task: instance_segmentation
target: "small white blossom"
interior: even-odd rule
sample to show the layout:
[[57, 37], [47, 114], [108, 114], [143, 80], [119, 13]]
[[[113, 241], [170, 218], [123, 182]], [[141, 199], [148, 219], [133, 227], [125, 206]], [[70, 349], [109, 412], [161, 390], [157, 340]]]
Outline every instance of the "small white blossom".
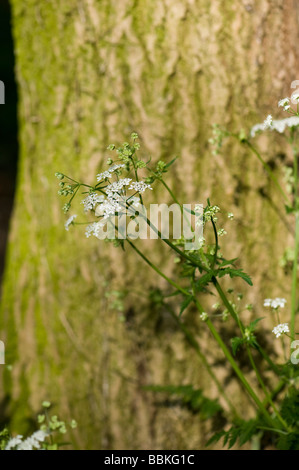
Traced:
[[103, 228], [104, 224], [105, 223], [99, 222], [95, 222], [87, 226], [85, 233], [86, 237], [88, 238], [92, 235], [98, 238], [100, 234], [100, 230]]
[[293, 103], [295, 102], [295, 104], [298, 104], [299, 100], [299, 93], [297, 92], [296, 92], [292, 94], [291, 98]]
[[135, 182], [131, 183], [131, 184], [129, 188], [130, 190], [134, 190], [139, 193], [143, 193], [146, 189], [148, 189], [152, 190], [152, 187], [148, 184], [147, 184], [142, 181], [140, 182]]
[[129, 186], [132, 180], [133, 179], [128, 178], [124, 178], [112, 183], [108, 186], [107, 185], [106, 191], [108, 198], [112, 198], [117, 199], [117, 196], [121, 195], [124, 191], [123, 191], [125, 186]]
[[100, 181], [109, 179], [113, 173], [122, 168], [125, 168], [125, 164], [113, 164], [108, 170], [101, 173], [97, 175], [97, 181], [100, 182]]
[[[280, 133], [283, 133], [287, 127], [297, 127], [299, 124], [299, 117], [297, 116], [291, 116], [291, 117], [279, 120], [273, 120], [272, 123], [271, 130], [274, 130]], [[257, 132], [265, 130], [265, 128], [264, 123], [262, 124], [257, 124], [253, 126], [250, 133], [251, 137], [255, 136]]]
[[273, 119], [271, 115], [268, 115], [263, 124], [263, 128], [264, 130], [268, 129], [272, 129], [273, 121]]
[[202, 312], [200, 315], [200, 319], [205, 322], [208, 318], [208, 314], [206, 312]]
[[10, 439], [5, 448], [5, 450], [10, 450], [15, 449], [18, 445], [22, 443], [23, 436], [21, 435], [19, 435], [15, 437]]
[[65, 230], [68, 231], [69, 229], [69, 227], [73, 222], [77, 216], [76, 214], [71, 216], [70, 216], [66, 222], [65, 225]]
[[276, 337], [277, 338], [286, 333], [289, 333], [289, 328], [288, 323], [283, 323], [285, 324], [280, 324], [275, 327], [274, 328], [272, 331], [275, 335]]
[[270, 307], [274, 309], [280, 308], [284, 308], [287, 301], [283, 298], [277, 298], [273, 299], [265, 299], [264, 302], [264, 307]]
[[86, 212], [94, 209], [96, 205], [104, 201], [105, 198], [104, 195], [99, 195], [98, 193], [94, 192], [92, 192], [81, 202], [84, 206], [84, 211]]
[[231, 212], [228, 213], [228, 218], [231, 220], [235, 219], [234, 218], [234, 214]]
[[278, 107], [283, 107], [286, 112], [289, 108], [290, 110], [290, 98], [287, 97], [282, 99], [278, 102]]

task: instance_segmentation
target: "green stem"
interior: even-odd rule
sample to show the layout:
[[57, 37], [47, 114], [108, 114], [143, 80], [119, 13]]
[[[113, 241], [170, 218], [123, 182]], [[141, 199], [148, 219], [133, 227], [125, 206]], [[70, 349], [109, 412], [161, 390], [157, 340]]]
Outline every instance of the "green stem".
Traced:
[[254, 360], [249, 346], [247, 344], [247, 351], [250, 361], [252, 367], [255, 372], [256, 376], [265, 395], [268, 401], [271, 405], [278, 419], [286, 430], [288, 430], [288, 427], [286, 422], [284, 421], [275, 405], [272, 400], [271, 396], [267, 390], [267, 389], [261, 376], [257, 368]]
[[128, 238], [127, 241], [129, 244], [145, 262], [162, 277], [171, 285], [174, 287], [184, 295], [186, 296], [190, 296], [190, 293], [186, 290], [180, 286], [166, 275], [143, 254]]
[[211, 321], [208, 319], [206, 323], [215, 339], [221, 348], [224, 354], [228, 360], [240, 381], [254, 402], [269, 424], [273, 427], [273, 421], [271, 417], [265, 408], [263, 404], [259, 399], [246, 379], [231, 355], [229, 351], [219, 335]]
[[[235, 409], [229, 400], [222, 388], [221, 385], [212, 370], [205, 357], [200, 350], [199, 346], [197, 342], [193, 336], [174, 313], [169, 310], [170, 312], [177, 322], [187, 338], [189, 342], [194, 348], [206, 367], [208, 372], [226, 401], [233, 414], [237, 417], [238, 415]], [[169, 278], [161, 271], [129, 240], [126, 240], [129, 244], [146, 263], [170, 284], [185, 295], [190, 295], [189, 292], [182, 288]]]
[[240, 419], [240, 418], [234, 406], [228, 397], [226, 393], [213, 371], [205, 356], [201, 351], [197, 341], [192, 333], [188, 330], [184, 324], [178, 317], [172, 309], [166, 304], [164, 304], [168, 311], [176, 322], [181, 330], [184, 334], [187, 340], [194, 350], [206, 368], [208, 373], [215, 383], [220, 394], [223, 397], [230, 409], [230, 410], [236, 419]]

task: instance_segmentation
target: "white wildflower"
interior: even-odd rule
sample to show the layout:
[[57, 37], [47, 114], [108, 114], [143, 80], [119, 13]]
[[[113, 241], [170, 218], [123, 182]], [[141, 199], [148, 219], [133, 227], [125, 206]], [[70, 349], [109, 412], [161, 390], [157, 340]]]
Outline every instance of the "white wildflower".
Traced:
[[113, 198], [108, 198], [96, 208], [95, 215], [98, 216], [103, 216], [104, 219], [108, 219], [111, 216], [121, 211], [122, 207], [119, 202]]
[[231, 212], [228, 213], [228, 218], [231, 220], [235, 219], [234, 218], [234, 214]]
[[69, 227], [73, 222], [77, 216], [76, 214], [71, 216], [70, 216], [66, 222], [65, 225], [65, 230], [68, 231], [69, 229]]
[[206, 322], [208, 318], [208, 314], [206, 312], [202, 312], [200, 315], [200, 319], [205, 322], [205, 320]]
[[289, 108], [290, 110], [290, 98], [287, 97], [282, 99], [278, 102], [278, 107], [283, 107], [286, 112]]
[[132, 180], [133, 179], [128, 178], [124, 178], [110, 184], [106, 189], [107, 196], [111, 198], [117, 199], [117, 196], [122, 194], [125, 186], [129, 186]]
[[100, 182], [100, 181], [109, 179], [112, 175], [113, 173], [122, 168], [125, 168], [125, 164], [113, 164], [108, 170], [101, 173], [97, 175], [97, 181]]
[[44, 431], [40, 430], [33, 434], [19, 445], [17, 449], [20, 450], [29, 450], [40, 449], [40, 443], [44, 442], [45, 439], [48, 435], [48, 433]]
[[148, 189], [152, 190], [152, 187], [148, 184], [147, 184], [142, 181], [140, 182], [135, 182], [131, 183], [131, 184], [129, 188], [130, 190], [134, 190], [139, 193], [143, 193], [146, 189]]
[[87, 226], [85, 233], [86, 237], [88, 238], [92, 235], [98, 238], [100, 234], [100, 230], [102, 229], [105, 224], [102, 222], [95, 222]]
[[21, 435], [19, 435], [15, 437], [10, 439], [5, 448], [5, 450], [10, 450], [15, 449], [18, 445], [22, 443], [23, 436]]
[[272, 129], [273, 121], [273, 119], [271, 115], [268, 115], [263, 124], [263, 128], [264, 130], [268, 129]]
[[[272, 123], [271, 130], [274, 130], [280, 133], [283, 133], [287, 127], [291, 128], [293, 127], [297, 127], [299, 124], [299, 117], [297, 116], [291, 116], [291, 117], [279, 120], [273, 120]], [[265, 128], [264, 123], [262, 124], [257, 124], [253, 126], [250, 133], [251, 137], [255, 136], [257, 132], [265, 130]]]
[[270, 307], [274, 309], [280, 308], [284, 308], [286, 303], [287, 303], [286, 299], [282, 298], [277, 298], [273, 299], [265, 299], [264, 302], [264, 307]]
[[288, 323], [283, 323], [285, 324], [280, 324], [275, 327], [274, 328], [272, 331], [275, 335], [276, 337], [277, 338], [286, 333], [289, 333], [289, 328]]
[[299, 102], [299, 93], [297, 92], [296, 92], [292, 94], [291, 99], [294, 104], [298, 104]]
[[86, 212], [94, 209], [96, 205], [104, 201], [105, 198], [104, 195], [99, 195], [98, 193], [94, 192], [92, 192], [81, 202], [84, 206], [84, 211]]

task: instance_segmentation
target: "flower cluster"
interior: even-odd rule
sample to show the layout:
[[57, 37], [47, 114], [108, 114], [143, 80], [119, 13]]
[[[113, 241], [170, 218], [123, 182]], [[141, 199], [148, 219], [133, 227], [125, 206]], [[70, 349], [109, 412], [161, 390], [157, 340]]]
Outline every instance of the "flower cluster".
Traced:
[[264, 307], [270, 307], [274, 309], [278, 309], [279, 307], [284, 308], [287, 301], [283, 298], [281, 298], [269, 299], [269, 298], [264, 300]]
[[103, 180], [108, 180], [110, 177], [111, 179], [112, 174], [117, 172], [121, 169], [125, 168], [126, 165], [124, 164], [113, 164], [108, 170], [101, 173], [97, 175], [97, 181], [99, 182]]
[[5, 448], [5, 450], [37, 450], [41, 448], [41, 443], [43, 443], [48, 435], [49, 435], [49, 433], [42, 430], [39, 430], [32, 434], [33, 435], [24, 440], [22, 435], [19, 435], [11, 439], [10, 440], [7, 444]]
[[289, 328], [288, 323], [283, 323], [285, 324], [280, 324], [275, 327], [274, 328], [272, 331], [275, 335], [276, 337], [277, 338], [284, 334], [289, 333]]

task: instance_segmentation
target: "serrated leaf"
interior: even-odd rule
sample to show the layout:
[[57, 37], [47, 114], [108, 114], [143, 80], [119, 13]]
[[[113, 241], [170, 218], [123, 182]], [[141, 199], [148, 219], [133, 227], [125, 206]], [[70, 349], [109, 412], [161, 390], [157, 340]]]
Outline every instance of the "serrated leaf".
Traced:
[[192, 301], [194, 297], [192, 296], [194, 295], [190, 295], [190, 296], [185, 298], [181, 305], [179, 316], [180, 317], [190, 304]]
[[233, 258], [235, 259], [227, 260], [223, 260], [223, 262], [218, 266], [223, 267], [230, 265], [232, 265], [239, 259], [237, 258]]
[[231, 278], [235, 277], [239, 277], [241, 278], [247, 283], [251, 286], [253, 285], [252, 281], [249, 275], [244, 272], [240, 269], [231, 268], [227, 267], [228, 268], [220, 269], [218, 271], [218, 275], [220, 278], [228, 274]]

